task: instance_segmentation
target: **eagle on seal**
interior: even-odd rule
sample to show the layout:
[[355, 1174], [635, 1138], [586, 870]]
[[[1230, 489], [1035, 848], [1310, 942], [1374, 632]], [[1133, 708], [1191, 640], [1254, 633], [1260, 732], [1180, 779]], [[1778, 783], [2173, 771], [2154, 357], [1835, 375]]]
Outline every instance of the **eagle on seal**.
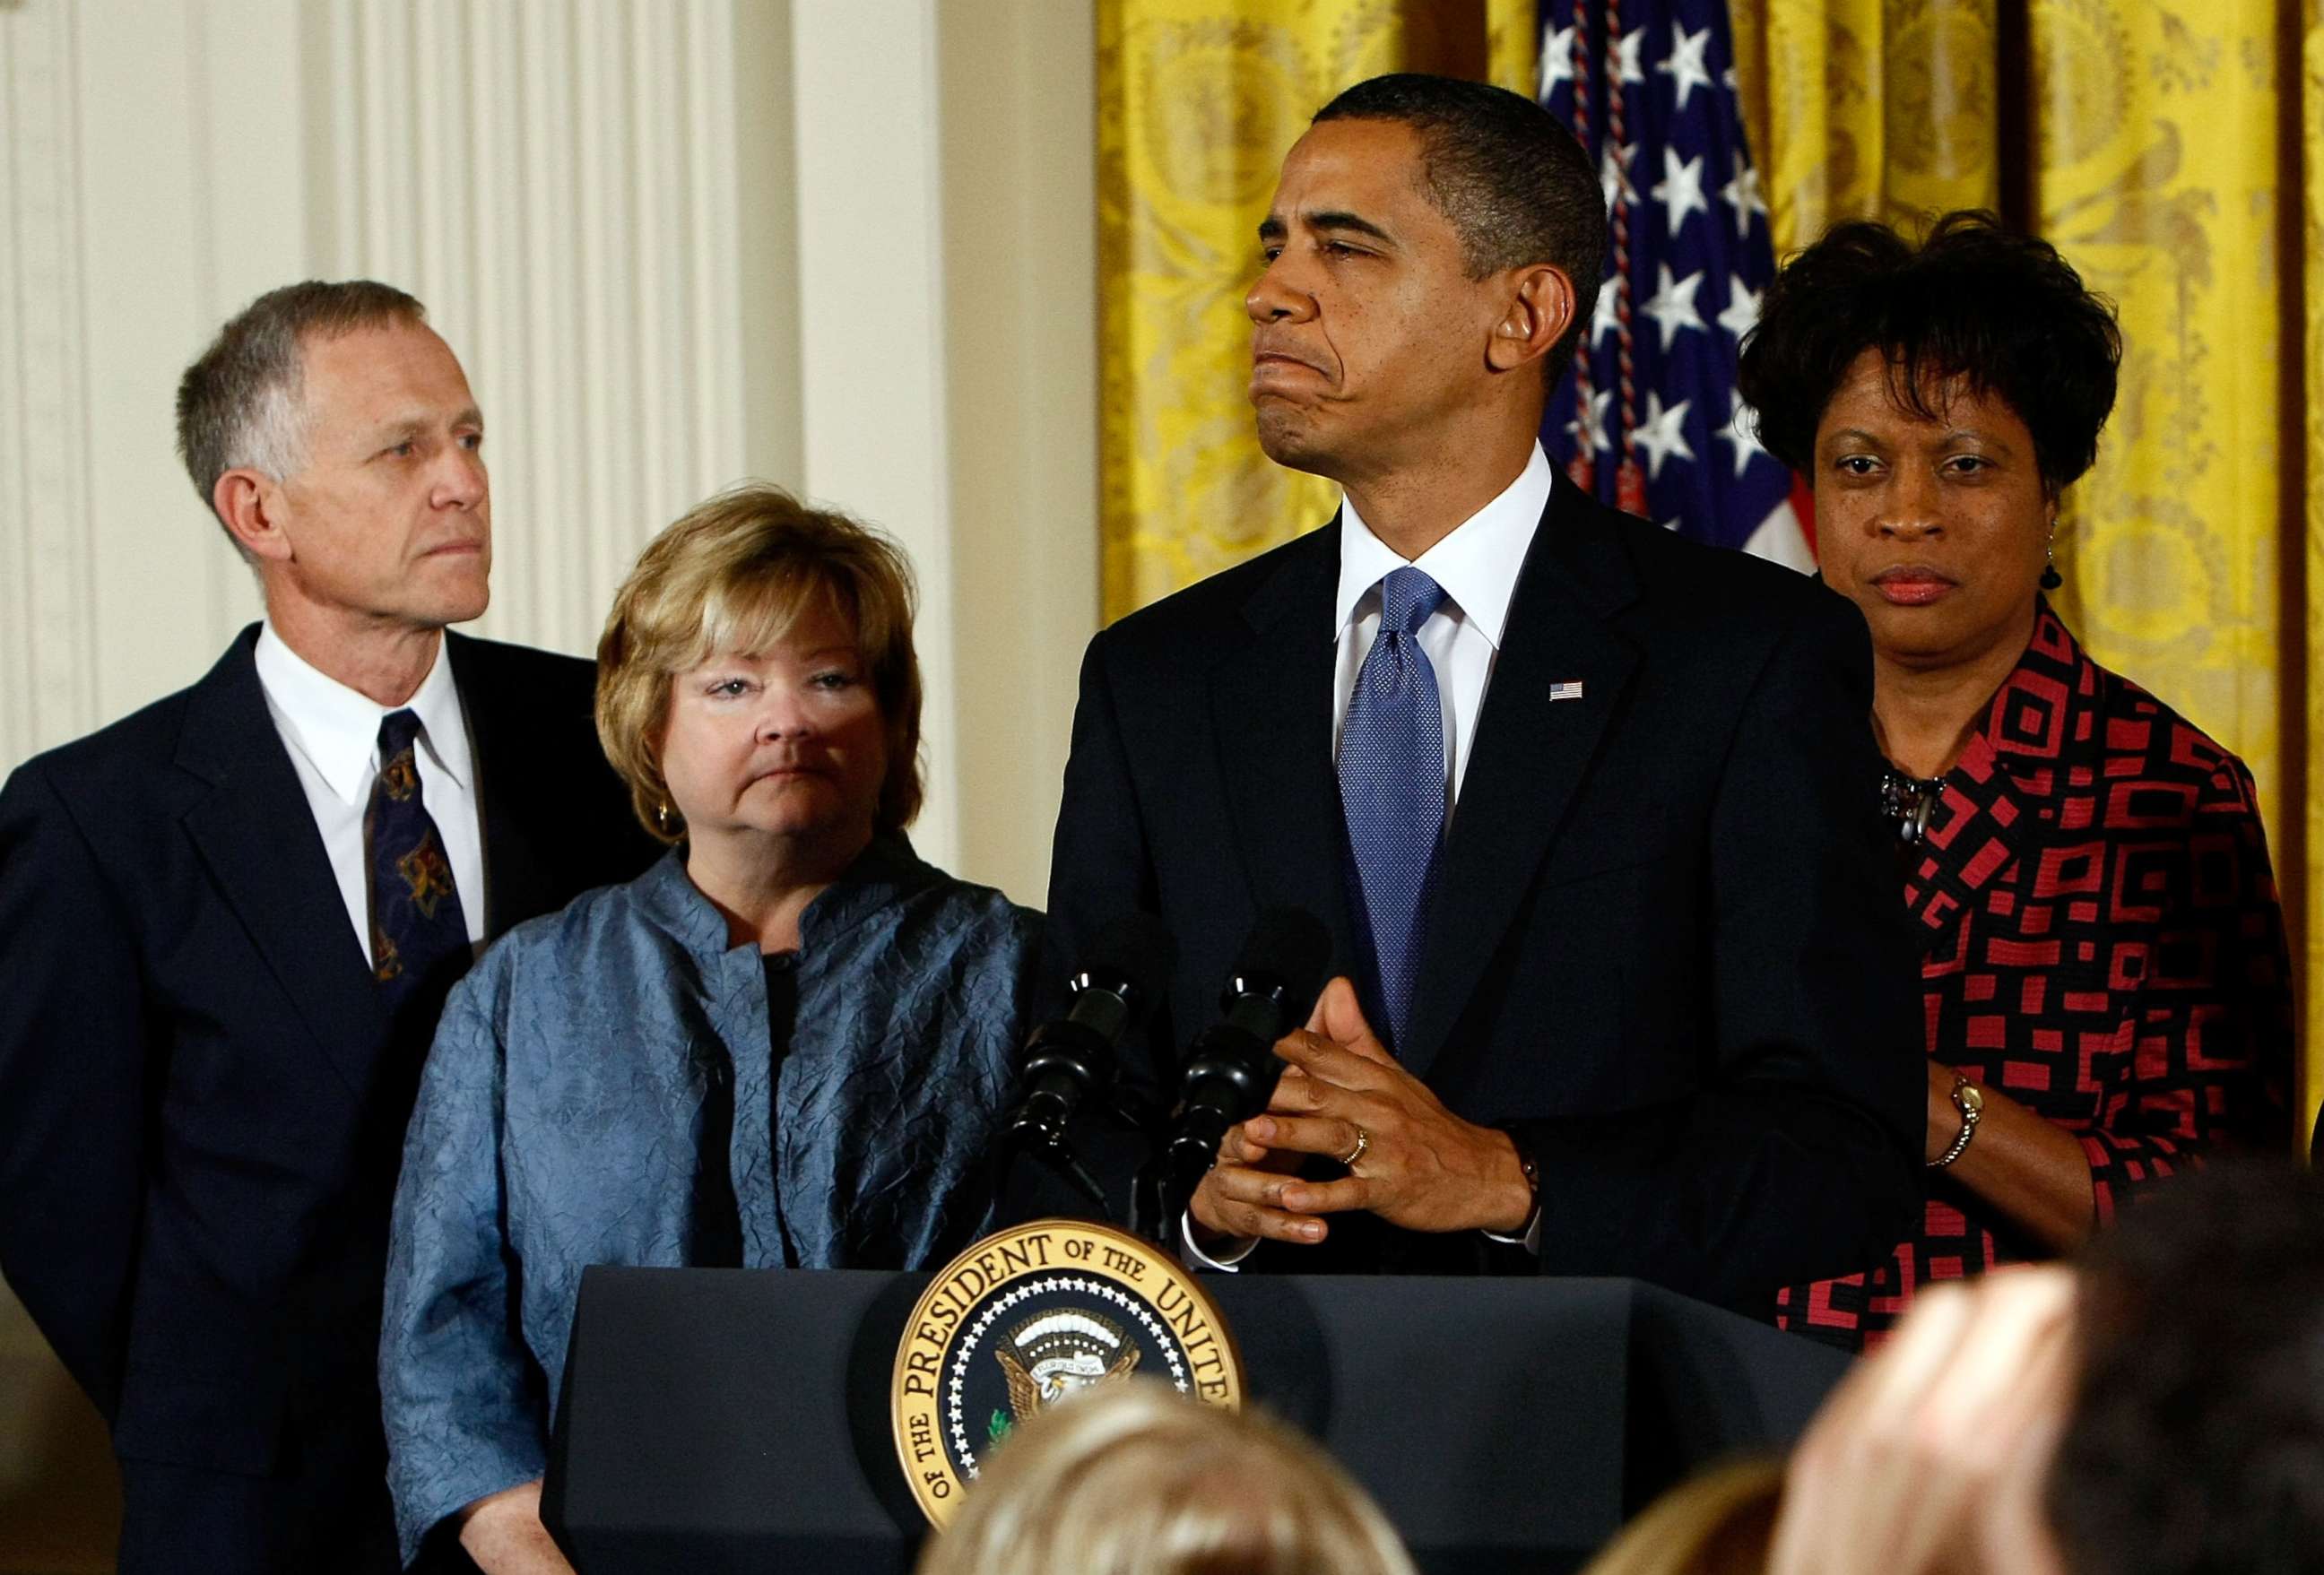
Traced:
[[994, 1355], [1005, 1373], [1014, 1420], [1022, 1423], [1045, 1408], [1084, 1390], [1124, 1380], [1138, 1368], [1141, 1351], [1111, 1319], [1075, 1309], [1043, 1312], [1016, 1326], [995, 1348]]

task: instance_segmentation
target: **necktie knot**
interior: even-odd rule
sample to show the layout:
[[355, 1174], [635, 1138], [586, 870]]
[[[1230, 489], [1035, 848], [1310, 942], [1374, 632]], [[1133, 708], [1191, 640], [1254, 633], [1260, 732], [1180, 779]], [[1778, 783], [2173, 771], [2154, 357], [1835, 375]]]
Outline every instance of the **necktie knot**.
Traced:
[[1409, 636], [1416, 636], [1422, 624], [1446, 601], [1446, 592], [1424, 571], [1409, 566], [1394, 570], [1381, 581], [1383, 602], [1383, 629], [1391, 629]]
[[416, 712], [407, 707], [388, 714], [382, 718], [379, 728], [377, 744], [381, 761], [384, 763], [410, 749], [415, 742], [420, 725]]

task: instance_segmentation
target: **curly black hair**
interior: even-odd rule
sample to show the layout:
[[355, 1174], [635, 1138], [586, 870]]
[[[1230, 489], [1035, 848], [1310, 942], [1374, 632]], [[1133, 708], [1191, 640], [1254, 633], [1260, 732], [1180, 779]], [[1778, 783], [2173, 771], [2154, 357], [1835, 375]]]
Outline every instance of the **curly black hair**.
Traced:
[[1998, 394], [2031, 432], [2044, 487], [2053, 494], [2088, 471], [2115, 399], [2122, 343], [2111, 302], [2086, 289], [2079, 274], [2048, 242], [2010, 231], [1987, 211], [1966, 210], [1944, 214], [1917, 249], [1886, 224], [1845, 221], [1788, 262], [1766, 293], [1758, 324], [1743, 345], [1738, 381], [1742, 398], [1757, 411], [1758, 440], [1775, 456], [1812, 479], [1815, 434], [1825, 409], [1853, 363], [1867, 349], [1880, 349], [1891, 361], [1890, 391], [1899, 409], [1932, 420], [1940, 417], [1930, 402], [1958, 378], [1980, 397]]

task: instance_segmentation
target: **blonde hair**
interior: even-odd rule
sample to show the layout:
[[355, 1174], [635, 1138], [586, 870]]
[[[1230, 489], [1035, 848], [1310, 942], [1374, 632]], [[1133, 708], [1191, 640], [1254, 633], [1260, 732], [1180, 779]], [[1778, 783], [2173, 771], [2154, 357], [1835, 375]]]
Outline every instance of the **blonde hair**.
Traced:
[[930, 1538], [917, 1575], [1415, 1575], [1411, 1561], [1378, 1506], [1320, 1448], [1281, 1423], [1250, 1412], [1229, 1413], [1184, 1398], [1158, 1381], [1139, 1379], [1081, 1396], [1037, 1416], [994, 1454], [947, 1531]]
[[1666, 1492], [1629, 1524], [1584, 1569], [1583, 1575], [1760, 1575], [1766, 1569], [1784, 1478], [1781, 1460], [1753, 1459], [1714, 1468]]
[[875, 816], [876, 830], [899, 831], [914, 819], [924, 797], [918, 757], [922, 687], [911, 636], [917, 593], [902, 549], [883, 535], [838, 512], [809, 507], [774, 484], [751, 484], [715, 495], [655, 537], [617, 594], [598, 648], [595, 716], [603, 751], [630, 786], [637, 815], [650, 833], [672, 843], [683, 835], [658, 757], [668, 721], [672, 677], [720, 655], [760, 656], [783, 641], [803, 618], [826, 608], [853, 627], [886, 732], [887, 769]]

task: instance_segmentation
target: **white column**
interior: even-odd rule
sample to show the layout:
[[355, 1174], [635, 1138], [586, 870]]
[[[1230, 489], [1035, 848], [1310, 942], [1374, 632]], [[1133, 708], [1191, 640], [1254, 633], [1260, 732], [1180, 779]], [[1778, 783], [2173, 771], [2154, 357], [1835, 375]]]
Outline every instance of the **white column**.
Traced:
[[799, 356], [804, 488], [817, 502], [838, 506], [890, 531], [910, 552], [924, 592], [916, 640], [926, 686], [922, 740], [930, 791], [913, 838], [924, 857], [951, 868], [959, 850], [956, 664], [952, 614], [952, 528], [945, 395], [936, 0], [794, 0], [792, 41], [799, 299]]
[[0, 10], [0, 771], [198, 677], [257, 603], [251, 583], [173, 456], [175, 379], [228, 310], [304, 266], [298, 91], [299, 24], [295, 1], [25, 0]]

